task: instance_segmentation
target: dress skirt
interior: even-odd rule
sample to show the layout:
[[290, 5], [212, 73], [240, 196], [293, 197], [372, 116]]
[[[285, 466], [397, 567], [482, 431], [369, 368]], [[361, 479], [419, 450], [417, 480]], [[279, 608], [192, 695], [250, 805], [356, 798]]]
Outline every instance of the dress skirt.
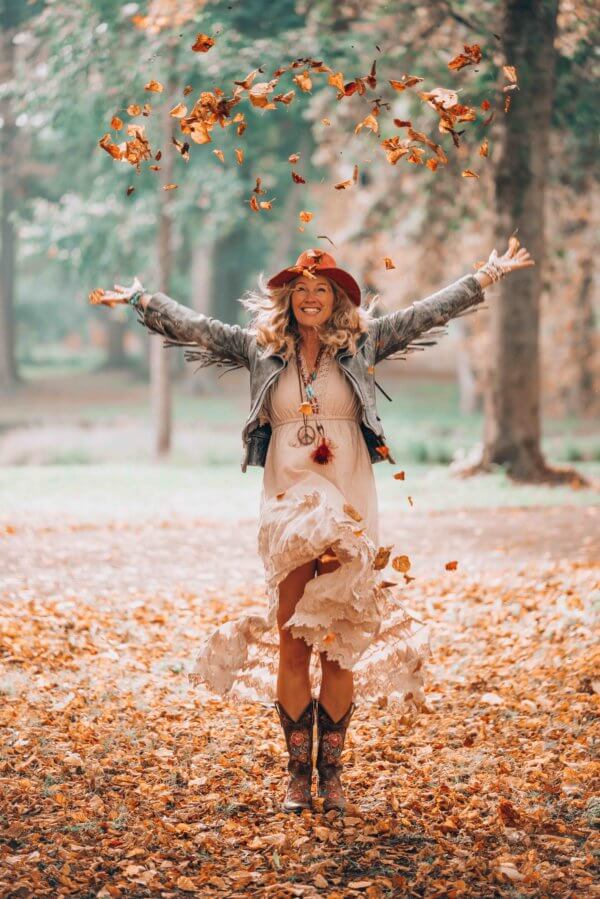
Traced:
[[285, 624], [294, 638], [302, 638], [313, 648], [310, 671], [313, 686], [320, 687], [319, 652], [354, 673], [354, 701], [370, 702], [386, 700], [390, 706], [408, 704], [419, 709], [424, 701], [423, 684], [424, 664], [431, 653], [429, 628], [396, 599], [397, 588], [380, 586], [388, 577], [373, 567], [379, 546], [378, 506], [373, 467], [360, 426], [360, 404], [348, 379], [330, 351], [323, 358], [314, 387], [320, 406], [319, 420], [332, 444], [334, 457], [325, 465], [311, 460], [311, 453], [316, 444], [305, 446], [298, 439], [298, 429], [304, 422], [299, 410], [301, 399], [296, 363], [293, 357], [267, 394], [260, 421], [269, 421], [273, 430], [265, 464], [258, 530], [258, 550], [264, 566], [268, 605], [266, 614], [246, 615], [221, 625], [205, 639], [190, 678], [218, 695], [270, 704], [275, 699], [279, 640], [277, 617], [280, 583], [296, 568], [330, 551], [340, 563], [337, 569], [309, 579], [292, 616]]

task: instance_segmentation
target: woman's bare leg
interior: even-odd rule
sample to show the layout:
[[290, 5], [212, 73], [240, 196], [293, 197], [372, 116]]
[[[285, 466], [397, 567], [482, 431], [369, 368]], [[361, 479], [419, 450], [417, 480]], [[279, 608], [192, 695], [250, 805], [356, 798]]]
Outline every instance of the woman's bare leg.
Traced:
[[[347, 711], [353, 699], [353, 671], [341, 668], [338, 662], [333, 661], [327, 658], [326, 652], [320, 652], [320, 657], [322, 672], [322, 679], [319, 700], [329, 714], [333, 721], [337, 722]], [[339, 567], [340, 563], [336, 561], [322, 562], [317, 559], [317, 576], [326, 573], [333, 571]], [[334, 554], [330, 546], [326, 551], [326, 554]]]
[[311, 560], [290, 573], [279, 585], [279, 599], [277, 619], [280, 642], [279, 664], [277, 682], [277, 699], [292, 718], [296, 721], [311, 699], [311, 689], [309, 671], [312, 648], [301, 638], [294, 638], [289, 629], [282, 627], [292, 615], [299, 599], [303, 594], [306, 583], [314, 577], [316, 566], [316, 560]]

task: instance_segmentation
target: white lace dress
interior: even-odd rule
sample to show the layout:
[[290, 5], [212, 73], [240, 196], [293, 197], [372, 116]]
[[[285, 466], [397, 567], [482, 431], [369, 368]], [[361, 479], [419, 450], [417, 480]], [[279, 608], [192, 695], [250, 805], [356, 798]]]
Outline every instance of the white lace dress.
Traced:
[[410, 701], [418, 707], [423, 700], [423, 662], [431, 653], [428, 627], [406, 611], [395, 595], [399, 588], [382, 588], [379, 583], [387, 577], [372, 567], [379, 545], [377, 497], [372, 463], [360, 426], [360, 405], [352, 386], [332, 354], [326, 353], [314, 384], [321, 411], [318, 417], [334, 446], [334, 458], [324, 465], [311, 461], [310, 454], [314, 446], [298, 446], [297, 431], [303, 420], [299, 411], [300, 393], [296, 363], [293, 357], [267, 394], [261, 417], [273, 426], [264, 472], [258, 533], [258, 550], [265, 568], [268, 608], [266, 615], [247, 615], [222, 625], [207, 638], [200, 651], [191, 678], [216, 693], [252, 701], [274, 701], [278, 658], [278, 632], [277, 628], [278, 586], [294, 568], [318, 557], [330, 546], [341, 564], [336, 570], [314, 577], [307, 584], [286, 627], [313, 647], [311, 675], [315, 688], [320, 687], [319, 651], [354, 673], [354, 700], [375, 701], [386, 696], [390, 705]]

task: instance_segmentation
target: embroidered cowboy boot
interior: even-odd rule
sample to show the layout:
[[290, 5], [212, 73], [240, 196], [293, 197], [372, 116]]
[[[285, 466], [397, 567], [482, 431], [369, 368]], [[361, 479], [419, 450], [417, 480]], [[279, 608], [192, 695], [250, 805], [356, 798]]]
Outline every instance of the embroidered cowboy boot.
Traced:
[[340, 776], [342, 770], [341, 757], [344, 746], [346, 732], [351, 718], [356, 708], [355, 703], [351, 703], [347, 711], [339, 721], [334, 722], [322, 704], [317, 699], [317, 735], [318, 743], [317, 760], [318, 782], [318, 795], [324, 799], [323, 811], [327, 812], [333, 809], [344, 811], [347, 805]]
[[311, 697], [310, 702], [296, 721], [289, 716], [281, 704], [276, 700], [274, 704], [278, 712], [280, 720], [285, 736], [289, 759], [287, 767], [290, 777], [282, 807], [285, 811], [298, 811], [312, 808], [311, 788], [313, 764], [312, 755], [313, 751], [314, 701]]

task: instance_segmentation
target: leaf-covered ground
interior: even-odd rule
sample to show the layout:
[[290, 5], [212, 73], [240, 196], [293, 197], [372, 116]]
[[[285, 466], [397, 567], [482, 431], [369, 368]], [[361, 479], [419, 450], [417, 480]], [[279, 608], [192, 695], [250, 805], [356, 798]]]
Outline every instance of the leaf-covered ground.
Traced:
[[[132, 897], [201, 895], [248, 896], [579, 896], [597, 895], [594, 879], [599, 817], [597, 609], [600, 601], [596, 509], [548, 508], [422, 512], [416, 506], [406, 529], [406, 512], [385, 512], [382, 523], [387, 542], [402, 539], [397, 551], [410, 551], [416, 578], [407, 589], [407, 604], [435, 625], [431, 642], [436, 653], [427, 678], [428, 713], [393, 715], [384, 707], [358, 707], [347, 735], [345, 779], [352, 802], [344, 818], [317, 810], [290, 817], [280, 811], [286, 763], [282, 733], [273, 708], [219, 701], [187, 687], [186, 671], [202, 632], [248, 607], [265, 608], [253, 520], [202, 519], [73, 523], [50, 517], [3, 521], [0, 530], [0, 727], [0, 896]], [[448, 559], [459, 559], [457, 571], [444, 571]]]

